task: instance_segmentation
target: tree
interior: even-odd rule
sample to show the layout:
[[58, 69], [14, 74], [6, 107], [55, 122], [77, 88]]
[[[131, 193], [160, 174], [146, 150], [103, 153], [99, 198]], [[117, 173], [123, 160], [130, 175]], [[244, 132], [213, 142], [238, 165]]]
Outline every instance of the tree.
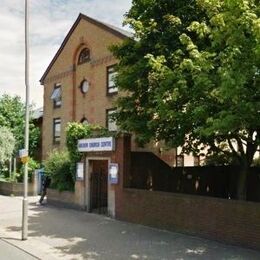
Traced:
[[[164, 140], [171, 146], [182, 146], [185, 151], [199, 153], [201, 148], [207, 148], [209, 154], [213, 152], [222, 153], [235, 157], [241, 169], [238, 180], [237, 192], [240, 199], [244, 199], [246, 195], [246, 180], [249, 169], [260, 143], [260, 89], [259, 84], [260, 66], [260, 39], [259, 0], [208, 0], [186, 1], [155, 1], [135, 0], [132, 7], [126, 17], [126, 22], [134, 29], [136, 40], [131, 39], [127, 40], [120, 46], [111, 48], [119, 61], [117, 83], [120, 90], [127, 91], [128, 95], [119, 99], [117, 118], [121, 128], [136, 133], [140, 142], [146, 143], [151, 139]], [[221, 149], [227, 144], [229, 149]]]
[[[15, 151], [24, 148], [24, 140], [25, 118], [25, 106], [20, 97], [16, 96], [12, 97], [8, 95], [4, 95], [0, 97], [0, 126], [8, 127], [13, 134], [15, 138], [16, 142], [15, 147]], [[39, 143], [40, 133], [40, 129], [33, 124], [32, 120], [30, 120], [30, 124], [29, 126], [30, 130], [29, 149], [30, 155], [32, 155], [37, 148]]]
[[13, 152], [15, 145], [15, 139], [9, 128], [4, 127], [0, 127], [0, 163], [2, 164], [6, 162], [11, 156]]

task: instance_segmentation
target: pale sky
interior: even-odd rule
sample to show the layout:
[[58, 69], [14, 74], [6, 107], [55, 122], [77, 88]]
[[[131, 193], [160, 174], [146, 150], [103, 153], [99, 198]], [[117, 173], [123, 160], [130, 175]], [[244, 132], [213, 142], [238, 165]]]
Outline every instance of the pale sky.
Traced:
[[[78, 16], [80, 12], [86, 15], [104, 22], [120, 27], [122, 27], [123, 16], [130, 8], [132, 0], [38, 0], [29, 0], [30, 6], [30, 84], [31, 88], [30, 101], [35, 103], [37, 108], [43, 105], [43, 86], [40, 85], [39, 80], [58, 49], [69, 30]], [[0, 0], [0, 95], [6, 93], [12, 95], [19, 95], [24, 99], [25, 95], [24, 68], [24, 0]]]

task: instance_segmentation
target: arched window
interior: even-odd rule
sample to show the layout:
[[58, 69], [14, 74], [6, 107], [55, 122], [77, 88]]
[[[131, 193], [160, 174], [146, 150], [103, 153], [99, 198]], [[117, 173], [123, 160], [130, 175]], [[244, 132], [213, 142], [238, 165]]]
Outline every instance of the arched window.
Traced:
[[90, 52], [88, 48], [85, 48], [80, 52], [78, 60], [78, 65], [85, 63], [89, 61], [90, 61]]

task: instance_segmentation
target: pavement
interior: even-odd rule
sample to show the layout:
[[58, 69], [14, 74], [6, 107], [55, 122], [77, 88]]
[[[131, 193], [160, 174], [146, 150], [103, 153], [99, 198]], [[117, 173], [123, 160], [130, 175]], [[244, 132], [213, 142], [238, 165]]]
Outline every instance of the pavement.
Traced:
[[42, 206], [36, 205], [37, 197], [29, 197], [28, 239], [24, 241], [21, 240], [21, 235], [22, 197], [14, 197], [0, 196], [0, 259], [42, 259], [46, 260], [51, 259], [74, 259], [79, 260], [83, 259], [96, 260], [102, 259], [106, 260], [149, 259], [153, 260], [158, 259], [162, 260], [183, 259], [247, 259], [251, 260], [260, 259], [260, 252], [254, 250], [232, 246], [213, 241], [187, 235], [160, 230], [138, 225], [115, 220], [101, 215], [92, 214], [82, 211], [54, 207], [49, 205]]
[[20, 260], [32, 260], [36, 258], [32, 256], [26, 252], [25, 252], [19, 248], [16, 247], [12, 244], [7, 241], [0, 239], [0, 255], [1, 259], [15, 260], [19, 259]]

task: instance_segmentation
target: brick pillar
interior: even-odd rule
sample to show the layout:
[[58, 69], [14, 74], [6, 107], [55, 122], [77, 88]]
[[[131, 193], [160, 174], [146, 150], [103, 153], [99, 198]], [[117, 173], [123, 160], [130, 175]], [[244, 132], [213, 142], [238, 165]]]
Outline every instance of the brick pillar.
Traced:
[[115, 157], [115, 162], [119, 164], [119, 184], [115, 186], [115, 217], [117, 217], [117, 212], [120, 212], [120, 208], [123, 202], [122, 193], [123, 195], [123, 188], [129, 186], [130, 177], [131, 157], [131, 136], [129, 135], [124, 134], [117, 138], [116, 143], [116, 150], [114, 155]]
[[85, 203], [84, 194], [85, 196], [84, 190], [85, 188], [84, 181], [76, 181], [75, 184], [74, 198], [74, 202], [75, 204], [80, 206], [83, 209], [85, 209]]
[[123, 187], [128, 187], [130, 186], [130, 182], [131, 166], [131, 135], [126, 135], [123, 137], [124, 141], [124, 165], [123, 182]]
[[121, 189], [128, 186], [129, 182], [129, 178], [131, 162], [130, 163], [131, 157], [131, 136], [126, 134], [124, 134], [117, 138], [116, 143], [115, 160], [119, 165], [119, 185]]

